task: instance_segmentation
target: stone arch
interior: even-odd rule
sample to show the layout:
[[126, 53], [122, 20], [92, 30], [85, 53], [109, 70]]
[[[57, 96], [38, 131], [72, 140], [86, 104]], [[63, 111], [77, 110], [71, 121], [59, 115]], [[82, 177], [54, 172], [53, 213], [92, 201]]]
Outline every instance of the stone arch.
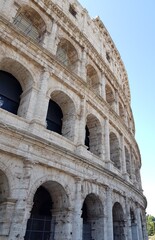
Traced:
[[113, 206], [112, 212], [113, 218], [113, 236], [114, 240], [124, 240], [126, 239], [125, 234], [125, 221], [123, 209], [120, 203], [119, 202], [115, 202]]
[[135, 212], [134, 212], [133, 208], [130, 208], [130, 218], [131, 228], [132, 240], [137, 240], [138, 236], [138, 232], [137, 221], [135, 216]]
[[87, 195], [83, 203], [82, 210], [82, 214], [81, 216], [83, 220], [83, 235], [82, 239], [85, 240], [95, 239], [99, 239], [104, 230], [103, 221], [103, 206], [101, 201], [99, 198], [99, 197], [92, 193], [91, 193]]
[[20, 60], [18, 61], [13, 58], [8, 57], [4, 57], [0, 62], [0, 70], [7, 72], [13, 75], [19, 82], [21, 86], [23, 91], [28, 90], [28, 89], [34, 82], [33, 75], [24, 65], [24, 63], [19, 62]]
[[[31, 215], [27, 223], [27, 227], [25, 237], [26, 240], [29, 239], [37, 239], [37, 237], [39, 237], [39, 239], [45, 240], [54, 237], [54, 239], [60, 238], [63, 239], [67, 234], [67, 229], [69, 210], [69, 199], [67, 194], [63, 186], [59, 183], [55, 181], [46, 181], [41, 184], [37, 189], [34, 195], [33, 200], [33, 204], [31, 212]], [[33, 227], [35, 224], [35, 228]], [[38, 231], [39, 231], [39, 235], [38, 235]], [[30, 236], [31, 233], [31, 238]]]
[[125, 149], [125, 156], [126, 162], [126, 166], [127, 174], [128, 172], [130, 179], [131, 177], [131, 168], [130, 157], [129, 152], [126, 146], [124, 147]]
[[[92, 114], [88, 114], [86, 120], [86, 127], [85, 132], [86, 130], [85, 139], [85, 145], [87, 144], [88, 150], [94, 154], [100, 157], [101, 155], [101, 147], [102, 131], [100, 122], [97, 117], [96, 117]], [[87, 140], [88, 144], [86, 143]]]
[[106, 99], [107, 103], [113, 108], [114, 108], [114, 104], [115, 100], [114, 91], [113, 92], [112, 87], [108, 84], [107, 83], [105, 87]]
[[100, 87], [100, 83], [99, 78], [97, 72], [94, 67], [89, 64], [86, 66], [87, 77], [87, 81], [88, 85], [93, 92], [97, 94], [99, 94]]
[[110, 141], [110, 158], [114, 165], [114, 166], [120, 170], [121, 169], [120, 156], [120, 152], [119, 141], [115, 133], [111, 132], [110, 133], [109, 139]]
[[21, 7], [20, 7], [14, 19], [13, 24], [22, 32], [27, 36], [40, 43], [43, 40], [45, 32], [46, 32], [46, 26], [45, 22], [38, 12], [30, 6], [25, 5]]
[[9, 189], [7, 191], [8, 194], [6, 195], [12, 198], [13, 197], [12, 194], [12, 190], [14, 186], [14, 177], [8, 166], [7, 167], [4, 163], [0, 162], [0, 170], [4, 175], [7, 181], [8, 188], [5, 189]]
[[76, 49], [71, 42], [64, 38], [61, 38], [59, 43], [58, 44], [56, 55], [57, 59], [65, 66], [69, 68], [72, 72], [77, 73], [78, 61], [79, 59], [78, 54]]
[[[20, 62], [8, 57], [6, 57], [2, 59], [0, 63], [0, 70], [6, 73], [6, 75], [11, 76], [16, 80], [16, 82], [20, 84], [21, 88], [18, 95], [18, 104], [17, 109], [15, 114], [16, 114], [22, 117], [25, 117], [27, 112], [30, 99], [30, 92], [28, 91], [32, 86], [34, 83], [34, 81], [31, 72], [24, 67]], [[16, 90], [15, 91], [16, 93]]]
[[[62, 115], [60, 114], [62, 117], [62, 127], [61, 132], [62, 136], [63, 136], [71, 140], [74, 140], [75, 134], [74, 135], [75, 129], [75, 120], [76, 114], [75, 105], [73, 101], [67, 94], [60, 90], [56, 90], [52, 92], [50, 96], [51, 101], [52, 101], [58, 105], [62, 112]], [[50, 110], [48, 107], [47, 117]], [[56, 112], [55, 114], [57, 114]], [[50, 105], [49, 106], [50, 108]]]

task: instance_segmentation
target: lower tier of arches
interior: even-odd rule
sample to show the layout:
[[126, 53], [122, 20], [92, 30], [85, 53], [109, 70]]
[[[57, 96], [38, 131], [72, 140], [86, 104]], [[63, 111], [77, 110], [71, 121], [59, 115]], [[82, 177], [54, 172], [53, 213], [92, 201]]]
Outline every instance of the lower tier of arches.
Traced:
[[[68, 175], [53, 169], [46, 169], [39, 166], [35, 167], [27, 162], [24, 166], [23, 175], [15, 173], [11, 173], [12, 169], [10, 167], [10, 173], [0, 170], [0, 237], [4, 240], [12, 240], [16, 239], [25, 240], [147, 240], [145, 217], [145, 210], [141, 203], [141, 199], [132, 199], [132, 189], [130, 193], [126, 188], [125, 196], [108, 186], [101, 186], [97, 183], [78, 178], [74, 178]], [[16, 168], [21, 166], [17, 163]]]

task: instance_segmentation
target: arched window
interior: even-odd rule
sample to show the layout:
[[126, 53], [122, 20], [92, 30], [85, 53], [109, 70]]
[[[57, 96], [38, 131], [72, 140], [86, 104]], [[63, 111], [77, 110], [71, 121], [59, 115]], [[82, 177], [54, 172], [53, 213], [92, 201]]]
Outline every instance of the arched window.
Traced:
[[77, 52], [75, 48], [69, 41], [65, 39], [61, 39], [61, 41], [59, 42], [56, 55], [58, 60], [65, 66], [67, 67], [72, 71], [76, 73], [77, 72], [77, 68], [78, 56]]
[[99, 87], [100, 83], [99, 85], [99, 80], [96, 70], [90, 65], [88, 65], [86, 69], [87, 69], [87, 81], [88, 85], [92, 91], [96, 92], [94, 93], [99, 93]]
[[24, 240], [43, 240], [52, 239], [50, 240], [59, 239], [63, 239], [64, 235], [66, 231], [68, 222], [66, 220], [64, 224], [64, 220], [68, 213], [69, 202], [68, 201], [68, 197], [64, 189], [59, 183], [53, 181], [50, 181], [46, 182], [38, 188], [34, 196], [33, 200], [33, 204], [31, 212], [31, 215], [27, 223], [27, 227], [25, 236]]
[[125, 117], [123, 105], [119, 102], [119, 114], [122, 120], [124, 120], [124, 116]]
[[16, 78], [11, 74], [7, 72], [3, 71], [0, 70], [0, 107], [14, 114], [17, 114], [18, 109], [20, 101], [20, 96], [22, 93], [22, 89], [20, 84]]
[[91, 114], [90, 113], [87, 117], [86, 127], [85, 138], [85, 145], [88, 146], [88, 150], [94, 154], [100, 157], [101, 155], [101, 125], [99, 121], [96, 117]]
[[116, 202], [113, 207], [112, 214], [113, 212], [113, 236], [114, 240], [124, 240], [126, 239], [125, 230], [125, 222], [123, 210], [121, 205], [119, 204], [121, 203]]
[[39, 240], [43, 240], [50, 239], [50, 236], [54, 234], [54, 229], [51, 229], [52, 221], [52, 216], [51, 212], [52, 206], [52, 201], [51, 197], [49, 193], [43, 186], [39, 187], [36, 193], [35, 192], [33, 208], [32, 209], [30, 219], [28, 220], [26, 233], [25, 238], [25, 240], [35, 240], [35, 239]]
[[113, 91], [111, 87], [107, 84], [106, 85], [105, 89], [106, 93], [106, 100], [111, 107], [114, 107], [114, 102], [115, 100]]
[[29, 7], [23, 7], [18, 11], [16, 16], [13, 22], [14, 25], [27, 36], [33, 39], [38, 42], [40, 42], [43, 40], [44, 34], [46, 30], [45, 22], [43, 20], [37, 12], [33, 9]]
[[101, 202], [98, 197], [91, 193], [92, 194], [87, 195], [87, 196], [84, 201], [82, 209], [82, 216], [81, 216], [83, 220], [83, 233], [82, 240], [100, 239], [101, 234], [102, 236], [103, 230], [103, 223], [102, 219], [103, 211], [103, 207]]
[[113, 162], [115, 167], [119, 169], [121, 169], [120, 160], [120, 155], [119, 142], [116, 135], [114, 133], [110, 133], [110, 158], [112, 162]]
[[138, 231], [137, 224], [134, 211], [131, 209], [130, 210], [130, 214], [131, 226], [132, 240], [137, 240], [138, 236]]
[[52, 131], [56, 132], [60, 134], [62, 134], [62, 124], [63, 114], [61, 109], [57, 103], [52, 100], [50, 100], [49, 103], [48, 111], [46, 120], [47, 122], [47, 129], [51, 130]]
[[75, 107], [74, 103], [70, 97], [66, 94], [64, 92], [57, 90], [59, 91], [54, 91], [51, 95], [51, 99], [49, 102], [48, 110], [46, 119], [47, 123], [47, 129], [56, 132], [69, 139], [73, 141], [75, 136], [74, 132], [75, 130]]

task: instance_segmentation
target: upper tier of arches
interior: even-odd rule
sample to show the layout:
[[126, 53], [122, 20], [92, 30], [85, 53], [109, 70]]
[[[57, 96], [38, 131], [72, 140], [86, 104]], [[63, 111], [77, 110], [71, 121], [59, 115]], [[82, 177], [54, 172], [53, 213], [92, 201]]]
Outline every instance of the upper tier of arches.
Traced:
[[[38, 1], [35, 5], [29, 1], [25, 5], [21, 0], [16, 7], [15, 5], [9, 6], [15, 8], [12, 14], [14, 14], [12, 17], [14, 26], [28, 37], [34, 40], [49, 50], [49, 46], [54, 49], [56, 49], [54, 45], [50, 43], [50, 39], [58, 44], [57, 54], [58, 59], [66, 66], [67, 66], [76, 73], [78, 68], [78, 61], [82, 61], [81, 57], [77, 53], [76, 49], [72, 48], [69, 42], [66, 42], [66, 39], [62, 40], [58, 43], [58, 40], [52, 36], [55, 28], [58, 33], [61, 28], [61, 30], [67, 32], [69, 37], [70, 35], [74, 42], [74, 38], [76, 43], [77, 47], [83, 49], [88, 48], [90, 56], [95, 63], [100, 68], [101, 62], [113, 75], [114, 79], [118, 84], [122, 90], [125, 94], [130, 104], [130, 91], [127, 74], [119, 53], [114, 44], [108, 32], [99, 17], [95, 19], [91, 19], [87, 12], [83, 9], [79, 3], [75, 1], [74, 6], [75, 12], [77, 12], [76, 19], [70, 11], [70, 5], [73, 4], [68, 1], [64, 3], [60, 1], [56, 2], [52, 0], [50, 6], [47, 1], [43, 1], [41, 0], [39, 5]], [[87, 76], [91, 85], [93, 83], [94, 89], [98, 88], [97, 74], [93, 73], [93, 77], [90, 79], [90, 75], [93, 65], [90, 69], [88, 65]], [[59, 26], [55, 27], [55, 13], [59, 19], [60, 18]], [[61, 19], [65, 23], [65, 27], [61, 22]], [[48, 8], [45, 16], [44, 10]], [[92, 78], [95, 80], [92, 83]], [[67, 49], [69, 44], [69, 50]]]

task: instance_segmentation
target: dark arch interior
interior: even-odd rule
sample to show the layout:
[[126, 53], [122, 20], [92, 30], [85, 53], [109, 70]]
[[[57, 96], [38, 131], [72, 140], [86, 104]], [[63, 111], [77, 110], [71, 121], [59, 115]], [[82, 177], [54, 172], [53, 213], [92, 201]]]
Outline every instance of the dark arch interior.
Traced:
[[52, 229], [52, 211], [51, 213], [52, 207], [52, 201], [51, 197], [49, 193], [43, 186], [39, 187], [35, 194], [33, 201], [34, 202], [33, 207], [31, 213], [30, 219], [28, 220], [26, 233], [25, 238], [25, 240], [43, 240], [50, 239], [51, 236], [52, 238], [52, 231], [54, 231], [54, 229]]
[[83, 222], [87, 222], [88, 218], [88, 213], [86, 201], [84, 201], [82, 209], [82, 213], [81, 217], [83, 220]]
[[130, 210], [130, 211], [131, 224], [134, 224], [135, 222], [135, 216], [133, 210]]
[[81, 219], [82, 217], [83, 221], [83, 234], [82, 239], [85, 240], [90, 240], [92, 239], [91, 228], [91, 222], [89, 221], [88, 212], [88, 205], [86, 201], [86, 198], [83, 204], [82, 211]]
[[39, 187], [34, 197], [34, 203], [31, 213], [31, 215], [36, 216], [45, 216], [50, 217], [51, 215], [52, 204], [52, 200], [50, 195], [48, 191], [43, 187], [41, 187], [43, 186]]
[[61, 109], [57, 103], [52, 100], [50, 100], [49, 103], [47, 115], [46, 122], [47, 120], [47, 129], [48, 129], [55, 132], [59, 134], [62, 134], [62, 124], [63, 114]]
[[85, 131], [85, 144], [88, 148], [89, 151], [90, 149], [90, 140], [89, 139], [90, 133], [87, 125], [86, 124]]
[[124, 230], [125, 226], [124, 215], [123, 210], [121, 205], [118, 202], [114, 204], [113, 209], [113, 239], [116, 240], [125, 240], [125, 228]]
[[16, 78], [11, 74], [7, 72], [0, 70], [0, 107], [14, 114], [17, 114], [18, 109], [20, 101], [20, 96], [22, 93], [22, 89], [20, 84]]

